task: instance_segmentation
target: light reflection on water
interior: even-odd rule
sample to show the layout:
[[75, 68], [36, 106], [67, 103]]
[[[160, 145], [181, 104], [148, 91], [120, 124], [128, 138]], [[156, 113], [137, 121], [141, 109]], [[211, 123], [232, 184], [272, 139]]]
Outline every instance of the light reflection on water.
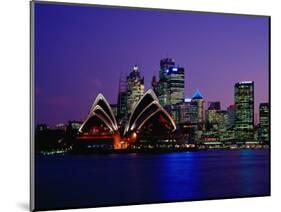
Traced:
[[97, 155], [77, 156], [72, 155], [58, 156], [36, 157], [36, 199], [37, 207], [43, 209], [59, 208], [84, 207], [109, 204], [123, 204], [153, 202], [222, 198], [244, 196], [269, 195], [269, 162], [268, 160], [269, 150], [211, 150], [209, 151], [189, 152], [154, 154], [144, 154], [140, 153], [124, 154]]

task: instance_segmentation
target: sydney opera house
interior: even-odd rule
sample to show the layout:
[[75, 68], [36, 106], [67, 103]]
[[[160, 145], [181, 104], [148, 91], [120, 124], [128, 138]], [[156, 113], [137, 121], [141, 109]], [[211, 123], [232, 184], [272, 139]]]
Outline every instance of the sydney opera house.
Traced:
[[150, 142], [169, 141], [176, 129], [175, 123], [171, 115], [161, 106], [157, 97], [152, 89], [149, 89], [139, 100], [133, 107], [132, 111], [124, 122], [117, 121], [114, 113], [110, 105], [106, 99], [102, 94], [98, 94], [93, 104], [87, 117], [79, 129], [77, 138], [76, 139], [76, 145], [85, 148], [100, 148], [123, 149], [128, 147], [132, 144], [140, 142]]

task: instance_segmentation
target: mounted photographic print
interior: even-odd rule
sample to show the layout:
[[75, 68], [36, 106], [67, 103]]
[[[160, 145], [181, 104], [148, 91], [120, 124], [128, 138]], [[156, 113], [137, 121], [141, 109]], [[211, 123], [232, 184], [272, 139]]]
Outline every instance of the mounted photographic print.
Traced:
[[47, 210], [157, 203], [247, 197], [270, 196], [270, 16], [246, 15], [161, 9], [156, 9], [33, 1], [31, 5], [31, 210]]

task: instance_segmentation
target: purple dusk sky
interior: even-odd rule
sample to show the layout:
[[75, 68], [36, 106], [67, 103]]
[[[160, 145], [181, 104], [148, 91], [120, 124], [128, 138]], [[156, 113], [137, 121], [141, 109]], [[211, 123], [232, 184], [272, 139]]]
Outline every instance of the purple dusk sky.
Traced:
[[134, 64], [138, 64], [145, 79], [145, 91], [150, 87], [152, 75], [158, 76], [160, 58], [173, 57], [178, 65], [185, 67], [185, 97], [191, 97], [198, 87], [206, 101], [220, 101], [224, 109], [234, 102], [234, 84], [239, 81], [251, 80], [255, 82], [255, 109], [257, 114], [259, 102], [268, 102], [268, 77], [269, 67], [268, 52], [268, 17], [229, 15], [192, 12], [186, 12], [134, 9], [124, 8], [105, 8], [89, 6], [49, 4], [43, 3], [35, 3], [35, 118], [36, 124], [43, 123], [53, 125], [71, 120], [84, 120], [88, 113], [91, 105], [98, 93], [102, 92], [110, 103], [117, 103], [119, 77], [121, 72], [129, 72]]

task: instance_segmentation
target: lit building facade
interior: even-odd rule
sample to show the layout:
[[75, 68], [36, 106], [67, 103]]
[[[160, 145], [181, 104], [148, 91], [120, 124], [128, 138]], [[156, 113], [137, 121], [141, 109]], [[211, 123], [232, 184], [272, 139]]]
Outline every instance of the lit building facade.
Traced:
[[208, 108], [205, 113], [206, 118], [205, 121], [206, 119], [206, 124], [208, 124], [212, 127], [214, 127], [212, 126], [218, 123], [218, 110], [219, 112], [221, 108], [220, 106], [220, 102], [218, 101], [215, 102], [209, 102], [208, 104]]
[[268, 142], [269, 140], [269, 126], [270, 112], [269, 103], [261, 103], [259, 106], [259, 115], [260, 131], [260, 135], [259, 140], [263, 142]]
[[120, 75], [119, 84], [119, 88], [117, 104], [117, 119], [119, 123], [126, 118], [127, 112], [127, 76], [126, 74], [122, 74]]
[[173, 59], [169, 58], [165, 58], [160, 61], [159, 80], [157, 88], [157, 92], [159, 99], [161, 105], [165, 107], [167, 106], [169, 107], [183, 101], [184, 99], [184, 91], [185, 83], [184, 81], [185, 77], [184, 72], [185, 72], [183, 67], [176, 66], [175, 62]]
[[[216, 101], [218, 102], [209, 102], [208, 104], [208, 108], [206, 111], [206, 129], [207, 133], [205, 134], [206, 138], [216, 138], [215, 141], [220, 141], [224, 140], [224, 138], [228, 128], [227, 129], [228, 119], [228, 115], [227, 111], [223, 110], [221, 110], [220, 102]], [[207, 134], [209, 133], [210, 135]]]
[[235, 133], [237, 139], [242, 140], [253, 140], [254, 138], [254, 82], [252, 81], [245, 81], [243, 82], [239, 82], [235, 84]]
[[196, 102], [197, 106], [197, 112], [198, 128], [199, 130], [203, 130], [205, 126], [205, 117], [204, 104], [204, 100], [199, 90], [197, 90], [194, 94], [191, 101], [194, 102]]
[[233, 128], [235, 125], [235, 106], [233, 105], [231, 105], [227, 107], [228, 121], [227, 126], [228, 124], [228, 128]]
[[182, 102], [177, 104], [177, 112], [178, 110], [177, 119], [177, 123], [180, 124], [189, 124], [197, 127], [198, 121], [198, 114], [197, 104], [196, 102], [192, 102], [191, 99], [187, 99]]
[[173, 59], [169, 58], [164, 58], [166, 59], [161, 59], [160, 63], [159, 78], [158, 86], [157, 91], [158, 96], [160, 104], [163, 106], [167, 106], [168, 104], [168, 91], [167, 93], [168, 85], [167, 74], [166, 70], [170, 69], [171, 68], [175, 67], [175, 62]]
[[228, 116], [227, 111], [223, 110], [219, 110], [218, 112], [217, 110], [217, 115], [218, 121], [217, 119], [218, 126], [218, 130], [221, 132], [223, 132], [227, 130]]
[[144, 79], [140, 74], [139, 67], [135, 65], [133, 68], [132, 72], [128, 75], [127, 80], [127, 109], [129, 114], [131, 113], [134, 106], [140, 99], [143, 96], [144, 92]]
[[120, 120], [126, 117], [127, 111], [127, 92], [119, 92], [118, 96], [117, 109], [117, 119]]
[[168, 92], [167, 100], [167, 104], [169, 105], [173, 105], [183, 101], [184, 99], [184, 89], [185, 85], [184, 80], [184, 68], [180, 67], [174, 67], [167, 70], [166, 69], [167, 76], [168, 88], [167, 92]]
[[197, 106], [197, 102], [193, 102], [189, 99], [186, 98], [183, 102], [176, 104], [176, 112], [177, 110], [176, 117], [176, 123], [179, 127], [180, 130], [182, 134], [182, 138], [185, 139], [185, 142], [194, 144], [197, 140], [198, 134], [197, 136], [198, 124], [198, 114], [197, 116], [198, 111]]

